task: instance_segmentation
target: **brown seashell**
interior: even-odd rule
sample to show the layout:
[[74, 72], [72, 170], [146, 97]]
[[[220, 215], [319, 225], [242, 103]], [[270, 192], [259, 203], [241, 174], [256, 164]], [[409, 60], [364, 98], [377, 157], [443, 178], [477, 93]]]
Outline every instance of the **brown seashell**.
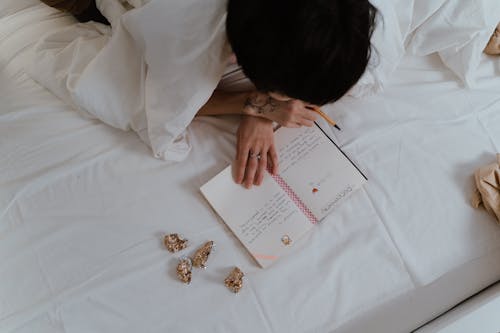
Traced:
[[243, 286], [243, 281], [244, 273], [237, 267], [235, 267], [229, 274], [224, 281], [225, 284], [227, 288], [229, 288], [232, 292], [237, 293], [240, 291]]
[[174, 253], [184, 249], [187, 247], [188, 240], [183, 238], [179, 235], [176, 233], [172, 234], [169, 234], [164, 237], [164, 244], [168, 251], [172, 253]]
[[192, 259], [193, 265], [194, 267], [201, 268], [206, 268], [206, 266], [205, 265], [212, 250], [214, 246], [214, 242], [212, 241], [208, 241], [208, 242], [198, 249]]
[[284, 235], [281, 239], [282, 243], [287, 246], [291, 244], [292, 242], [291, 238], [287, 235]]
[[186, 257], [179, 258], [179, 262], [177, 266], [177, 277], [183, 282], [187, 284], [191, 283], [192, 274], [192, 270], [191, 272], [192, 267], [192, 263], [190, 258]]

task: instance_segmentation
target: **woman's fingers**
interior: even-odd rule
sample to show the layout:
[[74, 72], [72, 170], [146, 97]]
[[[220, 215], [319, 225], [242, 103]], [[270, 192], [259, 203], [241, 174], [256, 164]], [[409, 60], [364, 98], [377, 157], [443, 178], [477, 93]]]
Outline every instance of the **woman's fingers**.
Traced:
[[237, 148], [237, 153], [235, 167], [235, 181], [237, 184], [241, 184], [243, 182], [249, 154], [249, 148], [243, 147], [245, 146], [241, 146]]
[[244, 186], [249, 189], [252, 185], [254, 182], [255, 175], [257, 170], [259, 158], [258, 160], [259, 152], [258, 150], [250, 150], [250, 154], [249, 154], [246, 166], [244, 180]]
[[303, 113], [303, 118], [304, 118], [311, 121], [316, 121], [318, 117], [318, 114], [314, 111], [312, 109], [306, 108], [304, 114]]
[[[264, 178], [269, 158], [273, 158], [273, 170], [277, 171], [277, 159], [275, 150], [272, 147], [272, 154], [268, 155], [270, 149], [274, 144], [274, 134], [272, 121], [262, 118], [250, 116], [243, 117], [237, 132], [237, 148], [236, 157], [233, 169], [234, 178], [236, 183], [241, 184], [247, 188], [251, 188], [253, 184], [260, 185]], [[302, 126], [293, 122], [294, 127]]]
[[277, 153], [275, 147], [271, 146], [268, 150], [264, 149], [261, 149], [259, 154], [252, 153], [253, 150], [250, 150], [250, 154], [248, 155], [247, 162], [244, 172], [244, 177], [243, 181], [246, 188], [251, 188], [252, 185], [256, 185], [258, 186], [262, 184], [263, 179], [268, 167], [268, 161], [270, 165], [270, 169], [273, 174], [278, 174], [278, 166], [279, 166]]
[[310, 120], [304, 119], [303, 118], [300, 124], [307, 127], [312, 127], [314, 124], [314, 122]]
[[318, 114], [311, 108], [305, 107], [300, 115], [300, 120], [296, 122], [304, 126], [310, 127], [314, 125], [314, 121], [316, 121], [318, 116]]
[[292, 128], [300, 128], [302, 125], [300, 123], [296, 122], [290, 122], [286, 123], [285, 127]]
[[254, 185], [261, 185], [262, 182], [266, 171], [267, 163], [267, 151], [263, 150], [261, 153], [260, 158], [258, 162], [258, 165], [254, 180]]
[[309, 109], [304, 109], [304, 111], [300, 113], [295, 115], [287, 121], [285, 125], [286, 127], [295, 128], [301, 127], [303, 126], [310, 127], [314, 126], [314, 121], [318, 120], [317, 119], [317, 114], [313, 111]]
[[273, 144], [269, 149], [268, 153], [269, 159], [271, 166], [271, 170], [272, 174], [278, 174], [279, 163], [278, 160], [278, 156], [275, 148]]
[[[266, 152], [266, 149], [254, 150], [250, 150], [247, 156], [245, 165], [240, 164], [242, 159], [238, 160], [237, 175], [237, 180], [242, 180], [237, 183], [243, 183], [244, 186], [249, 189], [254, 185], [261, 185], [269, 162], [271, 172], [274, 174], [278, 174], [279, 165], [278, 156], [275, 148], [273, 144]], [[253, 151], [260, 151], [260, 153], [253, 153]]]

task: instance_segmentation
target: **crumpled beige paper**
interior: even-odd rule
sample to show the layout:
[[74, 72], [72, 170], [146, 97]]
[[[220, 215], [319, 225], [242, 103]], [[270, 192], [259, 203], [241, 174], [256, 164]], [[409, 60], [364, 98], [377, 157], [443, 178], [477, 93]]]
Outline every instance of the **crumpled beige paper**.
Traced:
[[500, 223], [500, 154], [497, 154], [497, 162], [477, 169], [474, 174], [476, 188], [474, 191], [473, 196], [471, 201], [474, 208], [478, 208], [482, 204], [489, 213], [496, 217], [497, 223]]
[[500, 23], [499, 23], [489, 41], [484, 51], [486, 54], [493, 55], [500, 55]]

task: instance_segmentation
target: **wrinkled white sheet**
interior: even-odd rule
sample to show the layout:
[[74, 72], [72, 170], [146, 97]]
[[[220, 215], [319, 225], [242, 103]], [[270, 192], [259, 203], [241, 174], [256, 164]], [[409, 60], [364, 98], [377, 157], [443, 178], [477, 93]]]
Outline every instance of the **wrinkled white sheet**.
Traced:
[[[31, 61], [30, 48], [46, 31], [72, 21], [33, 2], [34, 6], [0, 19], [0, 265], [0, 331], [11, 332], [191, 332], [196, 331], [237, 332], [330, 332], [361, 323], [379, 332], [409, 331], [466, 296], [464, 290], [472, 293], [499, 279], [500, 230], [486, 213], [472, 209], [468, 203], [473, 184], [472, 173], [476, 167], [488, 163], [500, 149], [500, 70], [498, 58], [482, 57], [476, 90], [464, 90], [436, 58], [406, 59], [390, 81], [383, 94], [362, 99], [346, 98], [325, 110], [342, 126], [343, 132], [329, 131], [368, 176], [370, 183], [297, 245], [296, 251], [266, 271], [258, 268], [200, 195], [198, 188], [233, 160], [237, 118], [199, 118], [188, 128], [194, 150], [182, 164], [170, 164], [151, 158], [148, 151], [136, 136], [82, 117], [27, 76], [23, 67]], [[170, 255], [161, 246], [161, 236], [168, 232], [180, 232], [192, 241], [188, 254], [201, 242], [211, 239], [219, 244], [207, 271], [195, 271], [190, 287], [177, 282], [174, 271], [177, 255]], [[246, 273], [246, 285], [237, 297], [226, 290], [221, 281], [234, 264]], [[404, 319], [386, 327], [381, 319], [390, 316]], [[413, 299], [427, 295], [417, 306]]]

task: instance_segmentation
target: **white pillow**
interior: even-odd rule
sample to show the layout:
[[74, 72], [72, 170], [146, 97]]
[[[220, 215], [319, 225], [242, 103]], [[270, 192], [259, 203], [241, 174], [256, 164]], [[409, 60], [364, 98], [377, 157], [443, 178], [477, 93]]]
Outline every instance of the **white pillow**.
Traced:
[[[416, 15], [415, 19], [422, 23], [414, 28], [412, 37], [407, 44], [407, 49], [409, 53], [417, 55], [426, 55], [437, 52], [444, 63], [469, 87], [473, 87], [475, 83], [475, 72], [482, 56], [482, 52], [500, 19], [500, 1], [492, 0], [459, 1], [449, 0], [445, 1], [427, 0], [415, 1], [415, 6], [433, 8], [434, 12], [430, 16], [427, 12], [424, 20]], [[439, 1], [442, 6], [435, 6]]]

